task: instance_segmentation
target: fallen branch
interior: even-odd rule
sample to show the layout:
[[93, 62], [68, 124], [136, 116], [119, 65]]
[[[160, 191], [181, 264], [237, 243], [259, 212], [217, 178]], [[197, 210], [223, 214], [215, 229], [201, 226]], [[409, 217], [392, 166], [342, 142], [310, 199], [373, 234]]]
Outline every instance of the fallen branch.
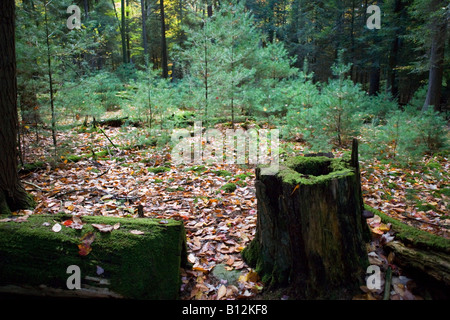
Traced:
[[39, 190], [43, 190], [43, 189], [35, 184], [32, 183], [24, 180], [22, 180], [22, 183], [24, 183], [32, 186]]
[[432, 278], [449, 286], [450, 286], [450, 256], [445, 251], [441, 252], [435, 251], [428, 249], [421, 249], [413, 247], [408, 247], [401, 242], [397, 241], [393, 241], [386, 244], [385, 247], [389, 251], [393, 251], [395, 254], [394, 262], [405, 269], [409, 269], [410, 271], [414, 271], [419, 274], [425, 274]]

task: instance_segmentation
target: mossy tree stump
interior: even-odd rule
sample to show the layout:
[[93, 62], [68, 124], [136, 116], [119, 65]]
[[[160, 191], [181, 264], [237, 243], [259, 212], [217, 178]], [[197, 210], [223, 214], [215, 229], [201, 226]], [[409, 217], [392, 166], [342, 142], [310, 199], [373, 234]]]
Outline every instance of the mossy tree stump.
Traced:
[[269, 289], [282, 286], [290, 286], [297, 298], [313, 299], [318, 298], [350, 298], [363, 280], [368, 263], [365, 245], [370, 239], [370, 232], [362, 213], [363, 209], [357, 153], [357, 143], [355, 139], [352, 157], [332, 158], [320, 156], [297, 157], [289, 159], [276, 175], [262, 175], [260, 168], [256, 168], [256, 191], [258, 214], [255, 238], [243, 252], [243, 256], [247, 263], [256, 269]]
[[[180, 268], [186, 264], [186, 237], [183, 221], [92, 216], [82, 216], [83, 228], [79, 230], [64, 226], [62, 222], [71, 216], [59, 215], [31, 215], [23, 222], [7, 221], [0, 222], [0, 286], [9, 288], [11, 285], [30, 288], [29, 294], [32, 295], [35, 288], [45, 287], [56, 290], [63, 296], [71, 292], [75, 295], [106, 293], [102, 296], [118, 296], [135, 299], [178, 299], [181, 282]], [[81, 275], [81, 289], [68, 290], [67, 279], [72, 275], [66, 271], [70, 265], [79, 266]], [[88, 254], [80, 255], [80, 247], [86, 234], [94, 235]], [[120, 222], [120, 227], [109, 232], [99, 232], [92, 224], [117, 225]], [[52, 226], [58, 223], [62, 225], [60, 232], [52, 232]]]

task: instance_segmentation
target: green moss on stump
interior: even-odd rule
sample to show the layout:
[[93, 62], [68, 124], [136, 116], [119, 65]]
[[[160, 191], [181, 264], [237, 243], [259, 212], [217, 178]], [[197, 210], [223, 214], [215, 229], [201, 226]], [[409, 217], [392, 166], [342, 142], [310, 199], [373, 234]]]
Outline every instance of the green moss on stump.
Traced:
[[300, 156], [288, 159], [278, 174], [285, 183], [307, 185], [311, 185], [323, 183], [326, 183], [336, 178], [354, 175], [354, 169], [349, 167], [348, 158], [334, 158], [332, 159], [324, 156], [312, 157], [304, 157]]
[[[82, 286], [86, 276], [103, 277], [110, 281], [109, 289], [127, 298], [142, 299], [177, 299], [180, 286], [180, 266], [184, 266], [186, 261], [186, 242], [184, 226], [182, 222], [170, 220], [164, 221], [153, 219], [141, 219], [88, 216], [81, 218], [85, 224], [82, 230], [77, 230], [63, 226], [61, 232], [55, 233], [51, 229], [57, 220], [64, 220], [64, 217], [47, 215], [32, 215], [24, 223], [8, 222], [0, 223], [0, 236], [2, 243], [0, 247], [0, 284], [16, 284], [37, 285], [44, 284], [51, 287], [66, 288], [66, 282], [70, 274], [65, 273], [69, 265], [77, 265], [81, 268]], [[81, 237], [88, 232], [95, 232], [95, 239], [91, 245], [92, 251], [86, 256], [80, 256], [78, 246]], [[113, 225], [120, 222], [120, 228], [107, 233], [102, 233], [92, 227], [92, 223]], [[96, 275], [97, 265], [104, 269], [104, 275]], [[143, 231], [143, 236], [130, 233], [131, 229]], [[50, 223], [50, 226], [43, 226], [44, 222]]]

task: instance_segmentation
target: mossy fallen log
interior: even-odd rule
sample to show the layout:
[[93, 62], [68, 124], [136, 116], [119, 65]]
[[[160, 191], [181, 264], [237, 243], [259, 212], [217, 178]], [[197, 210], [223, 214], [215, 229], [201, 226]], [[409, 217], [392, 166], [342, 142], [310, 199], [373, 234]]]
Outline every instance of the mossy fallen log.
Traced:
[[450, 256], [446, 253], [429, 250], [425, 250], [407, 246], [401, 242], [397, 241], [393, 241], [386, 244], [385, 247], [390, 252], [394, 252], [395, 256], [394, 261], [403, 268], [416, 274], [426, 275], [450, 288]]
[[405, 244], [418, 248], [426, 250], [431, 250], [446, 253], [447, 255], [450, 254], [450, 240], [440, 236], [415, 228], [406, 224], [387, 215], [386, 214], [367, 205], [365, 205], [365, 209], [370, 211], [374, 214], [380, 216], [383, 223], [387, 224], [391, 224], [391, 227], [395, 234], [396, 239], [401, 241]]
[[389, 252], [394, 252], [395, 259], [395, 263], [417, 276], [429, 280], [435, 280], [439, 284], [450, 288], [450, 239], [445, 238], [410, 226], [383, 213], [365, 204], [365, 209], [370, 211], [380, 217], [383, 223], [390, 224], [395, 236], [396, 241], [390, 242], [385, 245], [385, 249]]
[[[67, 217], [54, 215], [31, 215], [23, 222], [12, 221], [0, 222], [0, 286], [12, 285], [42, 287], [42, 286], [68, 291], [67, 282], [71, 274], [66, 269], [73, 264], [80, 268], [82, 290], [97, 287], [108, 291], [109, 296], [119, 295], [126, 298], [139, 299], [177, 299], [181, 282], [180, 269], [186, 263], [186, 240], [183, 222], [171, 220], [120, 218], [95, 216], [85, 216], [81, 218], [83, 225], [82, 230], [66, 227], [63, 223]], [[92, 224], [116, 225], [117, 229], [107, 232], [100, 232]], [[87, 234], [94, 238], [91, 244], [83, 243], [83, 237]], [[57, 223], [63, 226], [59, 232], [53, 232], [52, 227]]]

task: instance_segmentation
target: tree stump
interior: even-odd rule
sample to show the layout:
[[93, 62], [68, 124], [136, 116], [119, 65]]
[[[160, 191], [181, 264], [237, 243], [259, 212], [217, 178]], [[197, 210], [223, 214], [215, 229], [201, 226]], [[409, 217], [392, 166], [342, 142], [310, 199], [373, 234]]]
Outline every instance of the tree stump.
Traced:
[[295, 157], [287, 160], [276, 175], [262, 175], [260, 167], [256, 169], [256, 191], [258, 214], [255, 238], [243, 252], [244, 260], [255, 269], [269, 289], [284, 286], [290, 286], [296, 298], [314, 299], [319, 298], [333, 299], [350, 298], [362, 283], [366, 269], [369, 264], [365, 245], [370, 239], [370, 231], [362, 215], [363, 209], [357, 153], [357, 143], [355, 139], [351, 159], [348, 155], [341, 158], [332, 158], [325, 156], [310, 155], [306, 157]]

